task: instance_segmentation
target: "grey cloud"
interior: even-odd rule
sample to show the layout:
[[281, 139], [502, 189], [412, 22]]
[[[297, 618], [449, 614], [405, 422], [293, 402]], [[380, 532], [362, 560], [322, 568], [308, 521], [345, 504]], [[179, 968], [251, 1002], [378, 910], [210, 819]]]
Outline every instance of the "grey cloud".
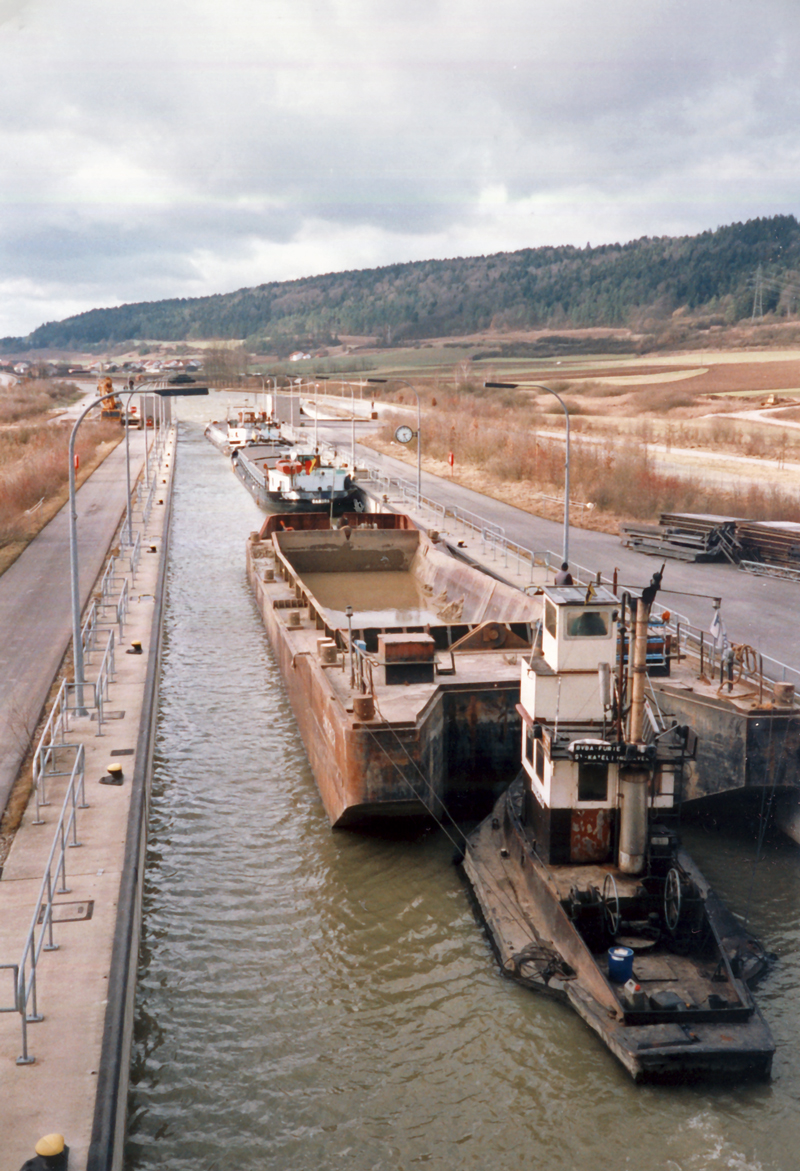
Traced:
[[[124, 262], [133, 282], [201, 292], [206, 271], [242, 278], [252, 257], [252, 282], [274, 278], [258, 258], [280, 254], [283, 277], [295, 251], [298, 276], [308, 271], [310, 233], [318, 242], [319, 268], [328, 268], [352, 251], [361, 264], [411, 258], [434, 246], [461, 253], [557, 242], [598, 241], [598, 207], [617, 237], [700, 229], [735, 218], [786, 210], [795, 189], [800, 10], [786, 0], [762, 0], [756, 21], [751, 0], [559, 0], [500, 0], [490, 9], [476, 0], [441, 0], [434, 4], [379, 0], [206, 0], [167, 6], [154, 1], [30, 0], [0, 32], [8, 48], [0, 142], [6, 159], [6, 201], [0, 208], [3, 267], [8, 280], [88, 285], [97, 304], [119, 283], [105, 272]], [[360, 229], [369, 247], [353, 244]], [[499, 191], [496, 209], [485, 193]]]

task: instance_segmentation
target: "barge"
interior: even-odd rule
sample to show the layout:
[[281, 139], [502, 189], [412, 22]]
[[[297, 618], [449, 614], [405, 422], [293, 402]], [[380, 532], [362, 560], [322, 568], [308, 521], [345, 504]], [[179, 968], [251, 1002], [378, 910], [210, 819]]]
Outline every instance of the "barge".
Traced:
[[695, 728], [698, 738], [698, 754], [684, 772], [682, 800], [705, 803], [711, 808], [717, 799], [733, 791], [754, 805], [766, 802], [777, 826], [795, 842], [800, 842], [800, 716], [793, 683], [766, 679], [758, 664], [758, 657], [748, 648], [737, 647], [733, 657], [723, 658], [716, 672], [707, 660], [690, 654], [681, 657], [670, 676], [652, 681], [661, 712]]
[[407, 517], [389, 513], [349, 514], [334, 528], [324, 513], [271, 515], [247, 544], [247, 574], [287, 690], [331, 825], [346, 826], [377, 818], [438, 817], [447, 808], [488, 807], [515, 771], [521, 719], [518, 713], [520, 656], [530, 655], [541, 602], [456, 560], [437, 537], [420, 532]]
[[208, 424], [203, 434], [226, 455], [243, 448], [256, 444], [263, 444], [287, 447], [288, 443], [283, 437], [279, 426], [267, 411], [244, 407], [236, 410], [235, 414], [224, 420], [215, 420]]
[[[463, 867], [505, 976], [565, 1001], [597, 1035], [636, 1081], [682, 1081], [698, 1078], [767, 1078], [770, 1073], [775, 1044], [749, 988], [767, 969], [769, 956], [720, 901], [690, 857], [681, 849], [675, 815], [682, 774], [697, 753], [695, 732], [674, 720], [660, 723], [645, 695], [649, 614], [660, 574], [640, 598], [618, 597], [604, 587], [545, 587], [541, 651], [524, 657], [520, 666], [521, 772], [490, 814], [467, 839]], [[626, 615], [633, 612], [636, 635], [632, 650]]]
[[347, 511], [366, 511], [366, 497], [350, 474], [347, 467], [324, 462], [317, 450], [304, 450], [297, 447], [278, 452], [273, 444], [257, 443], [232, 451], [232, 469], [262, 509], [267, 512], [279, 514], [298, 513], [326, 513], [337, 517]]

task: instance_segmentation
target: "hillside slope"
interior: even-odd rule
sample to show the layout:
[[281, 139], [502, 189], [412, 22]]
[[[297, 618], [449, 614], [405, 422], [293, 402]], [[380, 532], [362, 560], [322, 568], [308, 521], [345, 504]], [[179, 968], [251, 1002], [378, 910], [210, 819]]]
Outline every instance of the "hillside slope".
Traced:
[[0, 349], [76, 348], [134, 340], [187, 341], [206, 339], [247, 339], [250, 344], [274, 349], [306, 339], [309, 345], [339, 335], [368, 335], [384, 341], [473, 333], [490, 328], [633, 326], [648, 330], [680, 308], [710, 314], [722, 325], [751, 315], [755, 302], [763, 312], [793, 310], [800, 292], [800, 225], [794, 216], [774, 216], [726, 226], [691, 237], [644, 238], [622, 245], [545, 247], [487, 256], [397, 264], [377, 269], [328, 274], [285, 282], [273, 282], [224, 294], [188, 299], [174, 299], [93, 310], [39, 327], [25, 338], [3, 338]]

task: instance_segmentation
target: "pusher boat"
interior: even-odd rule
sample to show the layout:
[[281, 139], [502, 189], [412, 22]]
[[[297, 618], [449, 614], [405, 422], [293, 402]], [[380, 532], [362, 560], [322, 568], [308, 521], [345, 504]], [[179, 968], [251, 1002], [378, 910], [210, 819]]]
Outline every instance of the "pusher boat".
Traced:
[[463, 865], [505, 976], [568, 1002], [637, 1081], [769, 1077], [774, 1049], [771, 1033], [754, 1002], [749, 986], [767, 969], [769, 957], [722, 903], [679, 842], [675, 813], [683, 767], [695, 755], [696, 737], [690, 728], [661, 720], [654, 704], [646, 698], [648, 618], [661, 576], [657, 573], [641, 597], [617, 596], [604, 586], [544, 588], [541, 647], [522, 661], [519, 713], [523, 721], [521, 773], [467, 841]]

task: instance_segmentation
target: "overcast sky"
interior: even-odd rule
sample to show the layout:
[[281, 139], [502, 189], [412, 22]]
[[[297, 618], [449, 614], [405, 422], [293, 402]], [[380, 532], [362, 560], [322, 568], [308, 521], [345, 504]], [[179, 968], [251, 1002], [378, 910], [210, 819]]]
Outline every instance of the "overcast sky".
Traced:
[[2, 197], [0, 211], [0, 335], [25, 334], [42, 322], [101, 305], [227, 291], [264, 282], [407, 260], [472, 255], [550, 244], [593, 244], [701, 231], [738, 220], [798, 211], [800, 180], [800, 0], [386, 0], [0, 0]]

